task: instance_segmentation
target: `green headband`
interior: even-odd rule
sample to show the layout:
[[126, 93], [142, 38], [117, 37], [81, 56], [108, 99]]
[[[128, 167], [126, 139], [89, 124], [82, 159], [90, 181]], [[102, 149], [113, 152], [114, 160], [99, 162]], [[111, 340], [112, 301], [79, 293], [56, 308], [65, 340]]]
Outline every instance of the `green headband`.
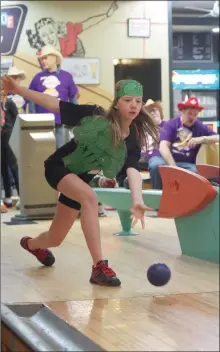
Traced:
[[125, 80], [120, 86], [119, 90], [117, 91], [116, 92], [116, 98], [119, 98], [125, 96], [143, 96], [143, 88], [141, 84], [135, 80]]

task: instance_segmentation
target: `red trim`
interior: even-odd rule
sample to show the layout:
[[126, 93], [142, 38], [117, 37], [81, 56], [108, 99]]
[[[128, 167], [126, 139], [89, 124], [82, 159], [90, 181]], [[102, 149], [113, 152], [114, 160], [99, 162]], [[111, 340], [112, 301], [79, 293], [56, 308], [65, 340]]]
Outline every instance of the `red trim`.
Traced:
[[220, 167], [218, 166], [203, 164], [201, 164], [196, 166], [198, 171], [200, 175], [206, 178], [210, 178], [208, 179], [214, 178], [218, 180], [219, 182], [220, 178]]

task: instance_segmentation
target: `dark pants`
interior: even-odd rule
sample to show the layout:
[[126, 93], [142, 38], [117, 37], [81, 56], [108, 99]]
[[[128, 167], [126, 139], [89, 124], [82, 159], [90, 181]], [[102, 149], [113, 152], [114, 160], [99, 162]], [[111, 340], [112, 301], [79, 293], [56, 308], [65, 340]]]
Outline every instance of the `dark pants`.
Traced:
[[5, 192], [5, 196], [6, 198], [10, 198], [12, 196], [11, 181], [9, 170], [9, 167], [14, 180], [16, 189], [18, 194], [19, 194], [19, 187], [18, 168], [17, 161], [15, 156], [9, 144], [10, 134], [11, 133], [5, 132], [1, 134], [1, 173]]

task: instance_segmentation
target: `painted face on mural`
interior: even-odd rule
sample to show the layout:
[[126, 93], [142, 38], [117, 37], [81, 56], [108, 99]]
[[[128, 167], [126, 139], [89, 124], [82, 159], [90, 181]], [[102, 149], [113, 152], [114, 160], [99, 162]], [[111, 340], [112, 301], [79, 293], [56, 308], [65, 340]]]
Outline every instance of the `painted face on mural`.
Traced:
[[59, 48], [59, 44], [56, 27], [55, 26], [53, 23], [48, 23], [38, 28], [38, 33], [42, 41], [45, 45], [50, 45], [56, 48], [56, 49]]
[[96, 14], [85, 19], [81, 22], [74, 23], [70, 21], [66, 22], [62, 21], [54, 21], [54, 19], [50, 17], [43, 17], [34, 24], [35, 30], [27, 29], [26, 32], [30, 46], [40, 51], [43, 46], [47, 45], [51, 45], [62, 53], [63, 57], [81, 57], [85, 56], [85, 49], [82, 40], [78, 37], [83, 31], [93, 27], [99, 25], [99, 23], [110, 18], [115, 12], [118, 8], [116, 1], [112, 1], [112, 2], [107, 10], [101, 14]]

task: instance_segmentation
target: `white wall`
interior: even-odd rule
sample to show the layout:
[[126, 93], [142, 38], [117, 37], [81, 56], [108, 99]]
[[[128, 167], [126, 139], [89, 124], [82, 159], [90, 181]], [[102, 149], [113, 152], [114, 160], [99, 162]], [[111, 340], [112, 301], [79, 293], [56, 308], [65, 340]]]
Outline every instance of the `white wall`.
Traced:
[[[91, 28], [83, 31], [79, 36], [82, 41], [85, 48], [87, 57], [100, 57], [101, 61], [101, 81], [100, 88], [112, 95], [114, 91], [114, 73], [113, 58], [160, 58], [162, 61], [162, 98], [164, 106], [166, 119], [169, 118], [169, 63], [168, 40], [168, 1], [118, 1], [118, 8], [111, 17]], [[11, 1], [2, 1], [2, 6], [16, 4], [25, 4], [28, 8], [28, 12], [17, 51], [18, 55], [36, 56], [36, 50], [30, 47], [26, 33], [27, 29], [34, 29], [34, 23], [43, 17], [50, 17], [55, 21], [61, 21], [79, 23], [91, 16], [106, 12], [112, 2], [110, 1]], [[136, 18], [142, 18], [145, 16], [151, 18], [151, 37], [146, 39], [140, 38], [129, 38], [127, 35], [127, 19], [131, 17]]]

